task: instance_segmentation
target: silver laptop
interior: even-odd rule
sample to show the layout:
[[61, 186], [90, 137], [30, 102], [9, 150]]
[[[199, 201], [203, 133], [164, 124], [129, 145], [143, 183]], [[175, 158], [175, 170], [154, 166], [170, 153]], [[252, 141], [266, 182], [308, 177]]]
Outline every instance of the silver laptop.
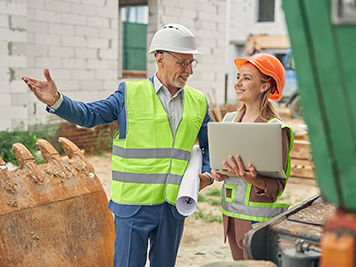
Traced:
[[224, 160], [231, 166], [229, 155], [235, 156], [239, 154], [244, 164], [245, 170], [249, 170], [247, 165], [250, 163], [254, 166], [259, 175], [277, 178], [287, 178], [282, 167], [282, 133], [281, 124], [277, 123], [233, 123], [211, 122], [208, 125], [208, 136], [210, 160], [210, 165], [212, 169], [222, 174], [228, 174], [221, 171], [226, 168], [223, 164]]

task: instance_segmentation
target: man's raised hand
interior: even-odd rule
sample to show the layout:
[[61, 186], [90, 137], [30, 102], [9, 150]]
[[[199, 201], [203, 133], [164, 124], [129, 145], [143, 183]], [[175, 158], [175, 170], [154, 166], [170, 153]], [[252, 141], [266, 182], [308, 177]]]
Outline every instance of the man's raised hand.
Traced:
[[40, 101], [46, 104], [51, 106], [59, 100], [60, 96], [57, 89], [56, 85], [54, 81], [51, 77], [48, 69], [46, 68], [44, 71], [44, 75], [46, 79], [46, 81], [36, 79], [24, 76], [22, 79], [37, 98]]

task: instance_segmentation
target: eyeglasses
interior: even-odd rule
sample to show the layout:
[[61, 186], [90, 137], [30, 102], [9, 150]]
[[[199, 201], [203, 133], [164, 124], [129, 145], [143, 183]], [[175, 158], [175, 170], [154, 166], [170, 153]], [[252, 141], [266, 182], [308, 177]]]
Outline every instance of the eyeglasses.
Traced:
[[189, 59], [182, 60], [178, 58], [169, 52], [167, 51], [163, 51], [160, 53], [167, 53], [173, 57], [176, 58], [183, 68], [187, 68], [189, 65], [190, 63], [193, 69], [198, 63], [199, 62], [195, 59], [194, 58], [191, 62]]

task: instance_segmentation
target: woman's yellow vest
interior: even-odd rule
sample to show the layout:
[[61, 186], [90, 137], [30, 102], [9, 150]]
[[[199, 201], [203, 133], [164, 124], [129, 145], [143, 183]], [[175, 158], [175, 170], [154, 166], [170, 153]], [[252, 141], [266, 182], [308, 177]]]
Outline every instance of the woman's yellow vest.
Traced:
[[[241, 178], [232, 176], [225, 180], [222, 189], [222, 213], [228, 216], [246, 220], [264, 222], [281, 213], [287, 210], [290, 205], [282, 203], [276, 203], [284, 190], [281, 191], [277, 199], [274, 203], [270, 203], [254, 202], [250, 201], [250, 197], [252, 185], [247, 183]], [[288, 152], [288, 157], [286, 171], [287, 183], [290, 175], [291, 165], [290, 152], [293, 146], [294, 137], [291, 128], [275, 118], [273, 118], [266, 123], [280, 123], [282, 128], [287, 127], [290, 131], [291, 140]], [[223, 120], [225, 122], [234, 122], [238, 114], [237, 112], [227, 113]], [[227, 197], [225, 193], [227, 188], [231, 190], [231, 197]]]
[[148, 80], [136, 81], [126, 82], [125, 95], [125, 102], [127, 127], [125, 140], [116, 135], [113, 141], [112, 166], [113, 173], [112, 177], [111, 198], [114, 202], [122, 204], [151, 205], [162, 203], [166, 201], [175, 205], [182, 177], [186, 170], [192, 149], [207, 111], [207, 102], [205, 96], [200, 92], [185, 85], [182, 107], [182, 118], [177, 128], [176, 133], [172, 133], [168, 117], [155, 91], [152, 83]]

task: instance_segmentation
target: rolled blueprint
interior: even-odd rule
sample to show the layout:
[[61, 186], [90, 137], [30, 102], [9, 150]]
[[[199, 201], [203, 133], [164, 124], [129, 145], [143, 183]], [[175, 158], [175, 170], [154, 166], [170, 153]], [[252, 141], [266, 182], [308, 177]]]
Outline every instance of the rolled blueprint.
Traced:
[[198, 199], [198, 195], [200, 183], [199, 175], [197, 175], [201, 172], [202, 166], [202, 154], [201, 150], [198, 145], [195, 145], [192, 150], [191, 157], [189, 161], [187, 169], [182, 179], [181, 185], [178, 194], [176, 204], [177, 209], [180, 214], [184, 216], [188, 216], [194, 213], [196, 209]]

